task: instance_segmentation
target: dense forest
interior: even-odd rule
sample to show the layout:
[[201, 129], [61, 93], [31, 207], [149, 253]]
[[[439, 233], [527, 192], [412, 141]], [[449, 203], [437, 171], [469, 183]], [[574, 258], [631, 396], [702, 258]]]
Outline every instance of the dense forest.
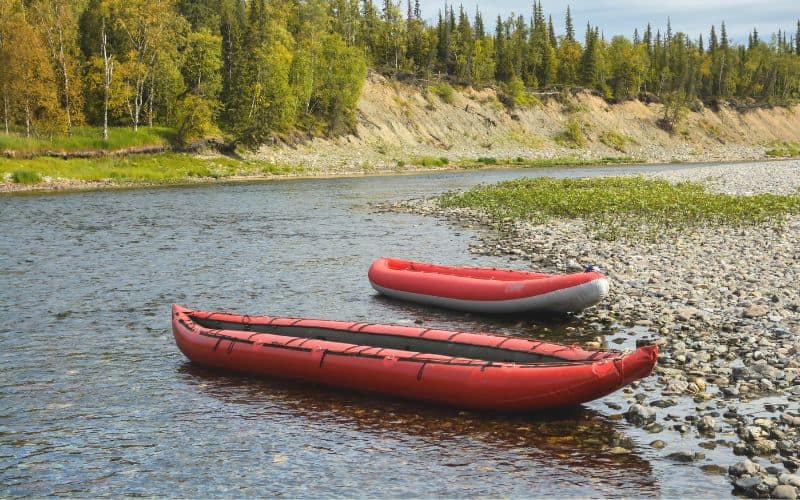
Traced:
[[433, 26], [424, 21], [418, 0], [403, 4], [388, 0], [377, 6], [372, 0], [0, 0], [0, 111], [5, 132], [40, 136], [68, 133], [76, 126], [86, 124], [106, 128], [110, 125], [137, 127], [157, 124], [175, 128], [181, 141], [222, 133], [237, 143], [257, 145], [286, 130], [303, 130], [318, 134], [337, 134], [353, 129], [357, 102], [369, 69], [427, 84], [436, 81], [475, 86], [497, 85], [507, 106], [524, 106], [536, 101], [532, 94], [574, 88], [590, 88], [612, 101], [646, 97], [663, 101], [677, 114], [692, 104], [734, 100], [746, 104], [787, 104], [800, 98], [800, 20], [795, 34], [781, 32], [765, 37], [753, 30], [746, 45], [731, 43], [724, 22], [696, 40], [667, 26], [664, 34], [647, 26], [627, 37], [619, 35], [607, 40], [599, 27], [588, 24], [579, 39], [569, 9], [559, 15], [559, 27], [536, 1], [531, 16], [515, 15], [486, 22], [479, 11], [472, 13], [445, 4]]

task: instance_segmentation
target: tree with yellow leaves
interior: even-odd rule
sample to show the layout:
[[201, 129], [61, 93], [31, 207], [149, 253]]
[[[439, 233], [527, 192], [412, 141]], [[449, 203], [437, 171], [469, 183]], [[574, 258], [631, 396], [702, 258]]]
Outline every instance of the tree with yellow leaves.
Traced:
[[66, 0], [37, 0], [30, 6], [36, 28], [41, 34], [47, 46], [51, 63], [57, 76], [59, 97], [66, 119], [67, 132], [70, 134], [73, 124], [82, 122], [82, 112], [83, 102], [79, 55], [77, 40], [77, 31], [78, 27], [77, 18], [73, 10], [73, 2]]
[[11, 124], [23, 124], [26, 136], [44, 133], [55, 133], [64, 130], [64, 121], [58, 100], [56, 79], [43, 40], [27, 19], [24, 4], [19, 0], [0, 0], [0, 65], [3, 69], [0, 73], [0, 91], [2, 95], [5, 127], [8, 132]]

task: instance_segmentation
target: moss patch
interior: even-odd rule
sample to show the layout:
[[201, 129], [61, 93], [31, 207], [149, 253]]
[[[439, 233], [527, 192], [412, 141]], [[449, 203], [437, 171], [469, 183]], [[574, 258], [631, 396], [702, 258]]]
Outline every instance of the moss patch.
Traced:
[[479, 186], [463, 193], [448, 193], [439, 198], [442, 207], [462, 207], [483, 210], [499, 220], [506, 218], [544, 222], [551, 218], [583, 219], [593, 223], [599, 237], [613, 239], [622, 235], [644, 237], [653, 237], [666, 228], [686, 228], [703, 224], [739, 225], [769, 222], [780, 223], [786, 213], [800, 213], [800, 195], [783, 196], [768, 194], [753, 196], [739, 196], [707, 192], [700, 183], [671, 184], [662, 180], [651, 180], [635, 177], [628, 178], [562, 179], [543, 178], [514, 180], [490, 186]]

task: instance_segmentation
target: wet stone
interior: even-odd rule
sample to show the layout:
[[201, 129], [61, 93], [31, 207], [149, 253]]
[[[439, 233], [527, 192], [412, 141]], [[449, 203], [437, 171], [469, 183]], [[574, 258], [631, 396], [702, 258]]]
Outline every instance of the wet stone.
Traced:
[[696, 454], [688, 451], [677, 451], [679, 452], [674, 452], [666, 456], [667, 459], [675, 461], [680, 462], [686, 463], [694, 461], [696, 458]]
[[660, 424], [655, 422], [652, 422], [644, 426], [644, 428], [647, 432], [654, 433], [658, 433], [663, 431], [664, 427]]
[[725, 468], [719, 465], [713, 464], [704, 464], [699, 468], [708, 474], [724, 475], [726, 472]]
[[630, 406], [625, 415], [627, 421], [637, 426], [643, 426], [654, 421], [656, 417], [656, 413], [655, 411], [637, 403]]
[[745, 460], [734, 465], [729, 467], [729, 474], [736, 477], [744, 475], [753, 475], [765, 472], [764, 467], [746, 458]]
[[791, 426], [796, 427], [800, 427], [800, 416], [796, 416], [788, 413], [785, 413], [781, 415], [781, 417], [782, 421]]
[[754, 452], [759, 455], [770, 455], [776, 453], [778, 449], [777, 445], [774, 441], [767, 439], [760, 439], [755, 441], [752, 445]]
[[787, 484], [795, 487], [800, 489], [800, 475], [794, 474], [788, 474], [784, 473], [779, 476], [779, 480], [781, 484]]
[[657, 449], [663, 449], [666, 445], [666, 443], [662, 440], [655, 440], [650, 443], [650, 447]]
[[788, 499], [797, 499], [797, 489], [796, 487], [784, 484], [780, 485], [776, 486], [772, 489], [771, 494], [771, 498]]
[[667, 398], [668, 399], [663, 399], [657, 400], [651, 403], [650, 402], [650, 406], [661, 408], [665, 408], [677, 405], [677, 401], [673, 399]]
[[761, 476], [744, 476], [734, 482], [734, 485], [737, 490], [740, 490], [747, 494], [755, 493], [757, 488], [763, 483]]

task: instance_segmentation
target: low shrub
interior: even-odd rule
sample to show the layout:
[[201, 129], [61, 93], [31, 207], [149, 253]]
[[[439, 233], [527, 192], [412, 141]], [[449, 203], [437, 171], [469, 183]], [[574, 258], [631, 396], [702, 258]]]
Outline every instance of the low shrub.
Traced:
[[41, 175], [37, 172], [32, 170], [22, 169], [24, 170], [16, 170], [11, 173], [11, 178], [14, 183], [21, 184], [35, 184], [40, 183], [42, 179]]
[[455, 92], [452, 86], [445, 82], [438, 82], [431, 86], [431, 91], [439, 97], [444, 103], [449, 104], [453, 104], [455, 99]]
[[438, 167], [445, 166], [449, 164], [449, 159], [446, 157], [426, 157], [417, 157], [410, 160], [411, 164], [424, 167]]
[[555, 138], [557, 144], [576, 149], [580, 149], [586, 147], [588, 141], [583, 131], [580, 123], [574, 119], [570, 119], [565, 126], [565, 130], [558, 134]]
[[612, 130], [608, 130], [600, 134], [599, 138], [600, 142], [620, 152], [626, 152], [625, 149], [626, 144], [635, 142], [632, 138], [624, 134]]

